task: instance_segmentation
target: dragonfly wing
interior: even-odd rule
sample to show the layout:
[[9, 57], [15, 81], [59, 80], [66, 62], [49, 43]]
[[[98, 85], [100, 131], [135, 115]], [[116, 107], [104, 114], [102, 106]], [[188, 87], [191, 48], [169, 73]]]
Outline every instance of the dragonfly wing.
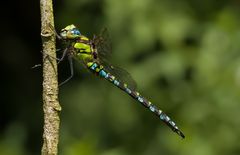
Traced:
[[123, 69], [122, 68], [113, 66], [108, 64], [109, 65], [104, 64], [106, 65], [104, 66], [107, 71], [112, 74], [119, 80], [124, 83], [127, 84], [130, 89], [135, 90], [136, 90], [137, 86], [137, 85], [135, 81], [130, 74], [130, 73]]
[[104, 61], [108, 61], [110, 58], [112, 54], [112, 48], [110, 36], [108, 31], [107, 28], [103, 28], [98, 36], [94, 36], [93, 41], [95, 44], [98, 52], [98, 56], [99, 60], [103, 63]]
[[95, 43], [98, 53], [98, 57], [100, 62], [105, 68], [109, 73], [110, 73], [117, 77], [116, 78], [122, 82], [127, 84], [130, 89], [135, 90], [137, 86], [131, 75], [125, 70], [121, 68], [117, 67], [114, 66], [109, 63], [109, 60], [112, 54], [112, 48], [110, 36], [108, 31], [107, 28], [103, 28], [98, 36], [96, 36], [93, 38], [93, 42]]

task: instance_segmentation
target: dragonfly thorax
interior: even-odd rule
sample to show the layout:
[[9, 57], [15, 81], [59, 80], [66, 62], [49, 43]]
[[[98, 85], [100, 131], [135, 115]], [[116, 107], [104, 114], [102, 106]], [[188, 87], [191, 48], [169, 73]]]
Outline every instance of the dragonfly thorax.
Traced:
[[93, 61], [97, 59], [98, 57], [97, 50], [94, 45], [94, 44], [91, 40], [86, 37], [82, 35], [78, 39], [74, 41], [72, 46], [74, 47], [74, 52], [75, 54], [74, 55], [78, 58], [76, 59], [83, 60], [85, 62]]

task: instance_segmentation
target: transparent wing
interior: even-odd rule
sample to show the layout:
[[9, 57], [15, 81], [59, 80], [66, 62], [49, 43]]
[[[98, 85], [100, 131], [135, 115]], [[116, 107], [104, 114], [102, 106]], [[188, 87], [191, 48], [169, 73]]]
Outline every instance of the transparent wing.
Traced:
[[107, 28], [103, 28], [98, 36], [94, 36], [93, 41], [94, 42], [98, 52], [98, 57], [101, 63], [108, 62], [108, 61], [110, 58], [112, 54], [112, 49], [110, 36], [108, 31]]
[[122, 68], [113, 66], [108, 64], [107, 66], [106, 63], [105, 64], [106, 66], [104, 66], [106, 70], [107, 71], [113, 75], [119, 80], [120, 80], [120, 82], [126, 83], [131, 90], [136, 90], [137, 86], [136, 82], [135, 81], [130, 74], [130, 73], [123, 69]]
[[103, 28], [98, 36], [94, 36], [93, 41], [97, 49], [98, 53], [98, 57], [101, 64], [105, 67], [106, 71], [107, 71], [113, 75], [119, 80], [122, 82], [127, 84], [130, 89], [135, 90], [137, 86], [136, 82], [134, 80], [130, 74], [125, 70], [121, 68], [113, 66], [109, 61], [111, 57], [112, 53], [112, 49], [110, 36], [108, 31], [107, 28]]

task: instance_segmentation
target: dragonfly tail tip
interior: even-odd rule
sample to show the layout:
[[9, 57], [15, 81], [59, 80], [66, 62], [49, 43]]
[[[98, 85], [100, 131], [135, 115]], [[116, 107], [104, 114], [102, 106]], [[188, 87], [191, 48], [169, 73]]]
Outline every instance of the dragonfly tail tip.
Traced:
[[184, 133], [179, 130], [177, 130], [176, 133], [183, 138], [182, 139], [186, 138], [185, 137], [185, 135], [183, 134]]

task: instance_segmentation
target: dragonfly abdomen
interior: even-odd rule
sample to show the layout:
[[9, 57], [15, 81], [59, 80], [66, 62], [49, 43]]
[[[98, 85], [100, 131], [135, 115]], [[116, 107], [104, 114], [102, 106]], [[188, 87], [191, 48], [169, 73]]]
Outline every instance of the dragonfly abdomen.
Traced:
[[175, 132], [183, 138], [185, 137], [183, 133], [180, 131], [176, 125], [168, 116], [149, 101], [138, 93], [137, 91], [133, 90], [130, 89], [127, 84], [123, 83], [117, 79], [116, 80], [115, 76], [105, 70], [103, 66], [95, 62], [89, 62], [87, 65], [90, 70], [95, 73], [99, 76], [104, 78], [119, 88], [124, 91], [139, 102], [144, 106], [147, 108], [156, 115], [166, 124]]

